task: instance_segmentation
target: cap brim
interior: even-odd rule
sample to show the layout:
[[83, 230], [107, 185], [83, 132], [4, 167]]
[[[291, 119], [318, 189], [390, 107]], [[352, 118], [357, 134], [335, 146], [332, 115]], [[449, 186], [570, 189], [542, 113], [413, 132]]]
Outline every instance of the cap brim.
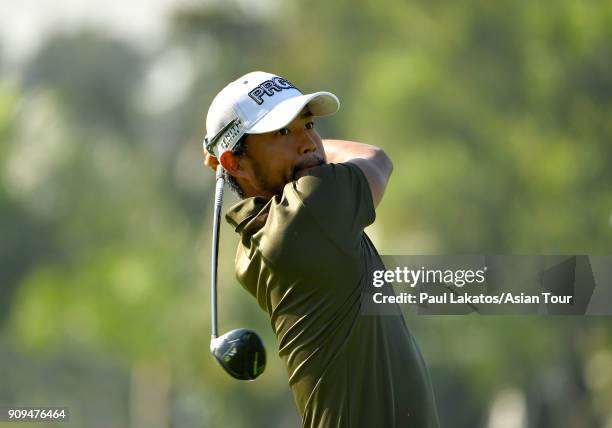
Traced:
[[276, 131], [287, 126], [302, 110], [307, 105], [314, 116], [325, 116], [333, 114], [338, 111], [340, 104], [338, 98], [333, 94], [329, 92], [318, 92], [290, 98], [281, 102], [252, 126], [244, 132], [251, 134], [258, 134]]

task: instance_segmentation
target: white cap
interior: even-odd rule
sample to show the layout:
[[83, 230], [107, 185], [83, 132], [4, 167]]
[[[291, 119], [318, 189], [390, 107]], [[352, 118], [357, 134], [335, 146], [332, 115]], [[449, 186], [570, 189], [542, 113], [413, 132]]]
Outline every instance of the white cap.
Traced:
[[204, 140], [204, 144], [209, 152], [217, 157], [227, 150], [231, 150], [244, 134], [258, 134], [270, 132], [286, 127], [301, 111], [307, 105], [314, 116], [324, 116], [334, 114], [339, 108], [339, 100], [335, 95], [329, 92], [317, 92], [304, 95], [295, 86], [285, 79], [273, 74], [259, 71], [255, 71], [247, 74], [230, 83], [217, 94], [210, 106], [206, 121], [206, 136]]

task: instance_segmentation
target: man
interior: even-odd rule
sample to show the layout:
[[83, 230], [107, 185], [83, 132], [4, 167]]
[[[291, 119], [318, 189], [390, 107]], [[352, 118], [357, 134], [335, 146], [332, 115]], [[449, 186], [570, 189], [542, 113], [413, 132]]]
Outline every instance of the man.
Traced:
[[337, 97], [327, 91], [304, 95], [286, 79], [268, 73], [254, 72], [241, 77], [224, 88], [213, 100], [208, 113], [205, 164], [216, 169], [220, 161], [229, 184], [242, 200], [227, 212], [226, 219], [241, 236], [235, 261], [237, 278], [269, 316], [278, 341], [280, 356], [288, 369], [289, 382], [304, 427], [438, 427], [434, 396], [426, 367], [419, 350], [399, 311], [395, 315], [363, 314], [361, 299], [371, 272], [382, 267], [376, 250], [363, 230], [375, 220], [375, 207], [381, 202], [392, 168], [392, 162], [381, 149], [370, 145], [338, 140], [322, 140], [315, 128], [314, 118], [335, 113], [340, 106]]

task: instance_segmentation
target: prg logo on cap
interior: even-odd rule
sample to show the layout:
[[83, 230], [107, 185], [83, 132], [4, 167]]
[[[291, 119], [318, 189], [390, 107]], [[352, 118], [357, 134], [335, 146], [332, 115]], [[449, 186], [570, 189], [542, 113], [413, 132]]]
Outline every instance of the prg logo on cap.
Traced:
[[277, 92], [280, 92], [285, 89], [298, 89], [288, 81], [285, 79], [277, 76], [269, 80], [263, 82], [248, 93], [249, 97], [255, 101], [259, 105], [264, 104], [264, 95], [271, 97]]

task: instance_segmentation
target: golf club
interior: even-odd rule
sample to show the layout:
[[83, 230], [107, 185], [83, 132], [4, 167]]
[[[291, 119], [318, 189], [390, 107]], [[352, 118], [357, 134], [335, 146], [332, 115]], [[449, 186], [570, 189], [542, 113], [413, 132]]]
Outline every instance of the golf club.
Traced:
[[216, 183], [213, 228], [213, 234], [211, 268], [211, 297], [212, 335], [210, 345], [211, 352], [223, 369], [233, 377], [240, 380], [254, 380], [264, 371], [266, 362], [265, 350], [262, 340], [254, 331], [242, 328], [232, 330], [218, 337], [217, 318], [217, 280], [219, 236], [219, 222], [222, 205], [224, 182], [222, 165], [218, 165], [216, 171]]

